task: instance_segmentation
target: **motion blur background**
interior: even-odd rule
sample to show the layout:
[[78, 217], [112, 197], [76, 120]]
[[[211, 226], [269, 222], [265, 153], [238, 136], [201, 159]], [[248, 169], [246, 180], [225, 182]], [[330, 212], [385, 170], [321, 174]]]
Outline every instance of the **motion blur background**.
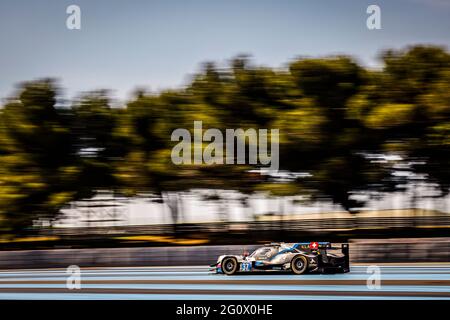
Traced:
[[[0, 242], [2, 267], [67, 266], [59, 251], [72, 248], [70, 264], [89, 265], [204, 264], [223, 252], [270, 241], [318, 241], [353, 242], [353, 261], [450, 261], [450, 182], [450, 21], [450, 5], [445, 1], [429, 0], [380, 1], [382, 30], [369, 30], [366, 25], [368, 1], [331, 1], [325, 4], [308, 1], [156, 1], [77, 1], [81, 9], [81, 30], [66, 29], [66, 8], [72, 1], [5, 1], [0, 3], [0, 93], [3, 98], [0, 109]], [[194, 121], [202, 121], [204, 129], [280, 129], [280, 172], [265, 174], [258, 165], [173, 165], [171, 133], [179, 127], [192, 131]]]

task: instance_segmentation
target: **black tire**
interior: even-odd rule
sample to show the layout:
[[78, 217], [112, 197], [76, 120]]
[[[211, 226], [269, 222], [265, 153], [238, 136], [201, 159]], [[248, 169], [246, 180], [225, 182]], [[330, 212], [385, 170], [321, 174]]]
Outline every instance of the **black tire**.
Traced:
[[222, 270], [224, 274], [229, 275], [235, 274], [238, 270], [238, 263], [236, 259], [236, 258], [233, 257], [223, 258], [221, 265]]
[[306, 257], [301, 255], [298, 255], [293, 258], [291, 262], [291, 269], [294, 274], [298, 274], [298, 275], [306, 273], [306, 272], [308, 269], [308, 261]]

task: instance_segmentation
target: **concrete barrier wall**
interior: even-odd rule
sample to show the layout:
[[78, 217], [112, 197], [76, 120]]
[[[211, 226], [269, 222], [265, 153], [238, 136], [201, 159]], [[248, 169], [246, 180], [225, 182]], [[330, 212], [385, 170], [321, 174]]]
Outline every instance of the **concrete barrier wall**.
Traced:
[[[226, 254], [241, 254], [244, 247], [250, 252], [257, 246], [234, 246], [206, 246], [184, 247], [159, 247], [125, 248], [70, 249], [39, 250], [25, 251], [6, 251], [0, 252], [0, 269], [21, 268], [49, 268], [66, 267], [73, 264], [81, 267], [104, 266], [118, 267], [133, 266], [161, 266], [206, 265], [214, 263], [219, 255]], [[350, 250], [351, 262], [379, 263], [384, 262], [450, 262], [450, 238], [431, 239], [394, 239], [372, 240], [356, 240], [350, 242]]]
[[[44, 250], [20, 251], [6, 251], [0, 252], [0, 269], [17, 268], [49, 268], [66, 267], [73, 264], [81, 267], [98, 266], [148, 266], [205, 265], [214, 263], [219, 255], [226, 254], [241, 254], [243, 251], [243, 246], [196, 246], [194, 247], [154, 247], [132, 248], [109, 248], [87, 249], [66, 249]], [[246, 246], [247, 250], [252, 251], [255, 246]]]
[[420, 238], [416, 239], [390, 239], [368, 240], [360, 240], [352, 241], [350, 246], [351, 250], [351, 260], [357, 262], [364, 262], [368, 263], [375, 262], [450, 262], [450, 238]]

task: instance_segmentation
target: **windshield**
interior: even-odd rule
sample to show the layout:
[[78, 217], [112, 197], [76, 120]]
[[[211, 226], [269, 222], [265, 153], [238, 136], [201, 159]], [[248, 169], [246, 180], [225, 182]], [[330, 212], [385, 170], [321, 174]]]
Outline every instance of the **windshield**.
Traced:
[[264, 247], [256, 250], [249, 256], [258, 260], [267, 259], [269, 258], [278, 251], [278, 249], [274, 247]]

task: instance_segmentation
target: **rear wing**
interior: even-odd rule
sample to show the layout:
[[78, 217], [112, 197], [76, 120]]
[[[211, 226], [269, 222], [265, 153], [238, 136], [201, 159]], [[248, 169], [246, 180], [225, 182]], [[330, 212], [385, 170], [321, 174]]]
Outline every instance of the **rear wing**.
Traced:
[[299, 243], [295, 243], [294, 248], [303, 249], [331, 249], [331, 243], [329, 242], [301, 242]]

